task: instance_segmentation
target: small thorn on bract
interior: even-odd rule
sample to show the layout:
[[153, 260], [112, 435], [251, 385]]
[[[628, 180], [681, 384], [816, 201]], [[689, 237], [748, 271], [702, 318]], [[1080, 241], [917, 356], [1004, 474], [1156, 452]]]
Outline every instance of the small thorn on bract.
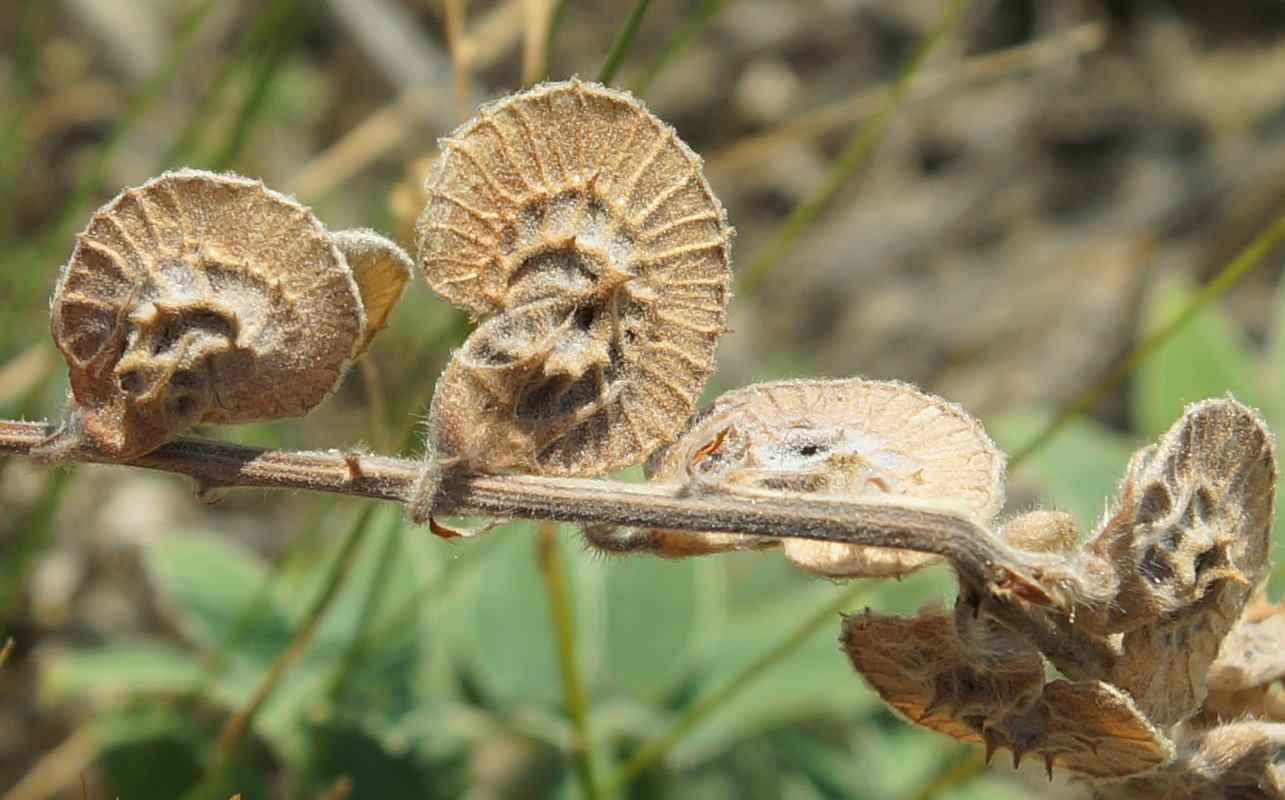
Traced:
[[1025, 755], [1025, 751], [1017, 748], [1014, 748], [1012, 752], [1013, 756], [1013, 768], [1016, 769], [1020, 767], [1021, 762]]
[[202, 503], [208, 505], [214, 505], [222, 502], [226, 492], [227, 487], [222, 484], [198, 478], [193, 478], [194, 488], [197, 499]]
[[984, 762], [989, 765], [1000, 743], [993, 737], [986, 735], [984, 745], [985, 745]]
[[1053, 777], [1054, 758], [1052, 754], [1045, 753], [1043, 756], [1045, 766], [1046, 778], [1052, 783]]
[[1008, 568], [1002, 569], [1001, 585], [1013, 595], [1032, 604], [1046, 607], [1054, 605], [1054, 598], [1045, 590], [1034, 581]]
[[431, 532], [438, 537], [445, 539], [464, 538], [464, 534], [437, 522], [431, 515], [428, 519], [428, 525]]

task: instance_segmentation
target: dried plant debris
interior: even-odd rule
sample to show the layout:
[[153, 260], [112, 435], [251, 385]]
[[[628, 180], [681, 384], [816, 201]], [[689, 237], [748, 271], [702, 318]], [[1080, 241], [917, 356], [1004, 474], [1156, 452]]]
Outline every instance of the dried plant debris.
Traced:
[[420, 261], [431, 288], [483, 320], [448, 366], [436, 389], [432, 410], [433, 446], [441, 460], [472, 469], [511, 469], [555, 475], [590, 475], [635, 463], [672, 436], [690, 415], [712, 365], [729, 295], [731, 226], [701, 173], [701, 161], [667, 125], [648, 113], [635, 97], [602, 86], [574, 81], [544, 84], [480, 108], [477, 116], [442, 142], [442, 152], [427, 181], [428, 201], [416, 225]]
[[147, 453], [195, 423], [220, 423], [302, 416], [327, 396], [383, 323], [410, 276], [410, 260], [396, 245], [368, 231], [331, 235], [306, 207], [254, 180], [184, 168], [122, 192], [94, 215], [59, 277], [51, 309], [53, 338], [69, 364], [73, 405], [61, 433], [34, 455], [54, 460], [84, 446], [121, 460]]
[[886, 703], [913, 722], [964, 741], [981, 744], [988, 729], [1016, 707], [1028, 706], [1044, 685], [1044, 664], [1037, 650], [1020, 637], [990, 620], [965, 612], [956, 616], [939, 609], [922, 609], [914, 619], [885, 615], [868, 609], [844, 618], [841, 642], [851, 662]]
[[1221, 644], [1218, 656], [1209, 669], [1206, 695], [1203, 706], [1203, 713], [1215, 720], [1229, 721], [1249, 716], [1277, 721], [1285, 721], [1285, 697], [1278, 683], [1285, 678], [1285, 603], [1270, 604], [1260, 594], [1248, 604], [1243, 615]]
[[1042, 759], [1050, 772], [1055, 765], [1092, 777], [1130, 775], [1155, 769], [1173, 758], [1173, 745], [1144, 717], [1125, 693], [1103, 682], [1045, 681], [1043, 660], [1033, 646], [997, 622], [960, 605], [954, 617], [940, 610], [923, 609], [914, 620], [866, 611], [845, 617], [841, 642], [851, 662], [885, 702], [915, 723], [963, 741], [985, 745], [988, 760], [998, 747], [1011, 750], [1016, 765], [1029, 753]]
[[[752, 494], [759, 492], [845, 496], [912, 498], [948, 505], [984, 523], [1002, 506], [1004, 457], [986, 435], [977, 421], [957, 406], [903, 383], [854, 378], [838, 380], [799, 380], [754, 385], [724, 394], [692, 420], [674, 443], [655, 452], [646, 465], [649, 480], [686, 485], [691, 492], [713, 491]], [[908, 551], [792, 538], [782, 544], [786, 557], [809, 572], [832, 577], [905, 575], [936, 557]], [[622, 532], [591, 528], [589, 541], [607, 550], [643, 549], [671, 557], [774, 544], [776, 539], [709, 532], [699, 533], [665, 530]]]
[[[1266, 570], [1276, 473], [1273, 439], [1257, 413], [1227, 397], [1194, 404], [1159, 442], [1134, 456], [1115, 509], [1098, 533], [1077, 549], [1073, 523], [1061, 512], [1032, 512], [1002, 527], [1001, 536], [1020, 551], [1050, 558], [1042, 572], [1073, 598], [1073, 613], [1030, 607], [1023, 611], [1072, 644], [1058, 649], [1029, 637], [1020, 617], [991, 615], [997, 606], [965, 585], [953, 614], [928, 608], [911, 620], [867, 611], [845, 617], [841, 643], [851, 662], [884, 701], [916, 723], [966, 741], [1012, 750], [1016, 760], [1029, 753], [1041, 756], [1050, 770], [1057, 766], [1089, 778], [1104, 796], [1163, 797], [1283, 796], [1276, 773], [1285, 762], [1285, 730], [1267, 722], [1281, 706], [1269, 687], [1285, 673], [1285, 618], [1280, 607], [1259, 600], [1245, 609], [1256, 581]], [[1077, 643], [1096, 639], [1105, 649], [1107, 659], [1075, 658]], [[1075, 680], [1045, 680], [1044, 658]], [[1256, 794], [1235, 795], [1253, 783]]]
[[1098, 781], [1093, 785], [1100, 800], [1276, 800], [1285, 797], [1285, 724], [1246, 720], [1225, 724], [1193, 735], [1179, 747], [1176, 759], [1161, 770], [1150, 774], [1119, 781]]
[[1164, 726], [1186, 719], [1198, 710], [1206, 692], [1206, 677], [1223, 640], [1234, 626], [1268, 562], [1276, 473], [1273, 438], [1256, 412], [1227, 398], [1193, 404], [1156, 446], [1135, 455], [1120, 494], [1118, 510], [1109, 517], [1098, 536], [1086, 544], [1082, 560], [1084, 574], [1107, 575], [1114, 591], [1107, 602], [1077, 607], [1075, 626], [1105, 634], [1123, 633], [1119, 657], [1103, 678], [1129, 692], [1152, 720]]

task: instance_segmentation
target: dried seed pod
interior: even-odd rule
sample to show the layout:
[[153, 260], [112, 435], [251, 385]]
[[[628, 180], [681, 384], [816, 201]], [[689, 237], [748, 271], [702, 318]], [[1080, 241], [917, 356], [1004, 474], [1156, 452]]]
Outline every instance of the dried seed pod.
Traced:
[[1115, 592], [1109, 603], [1077, 610], [1076, 626], [1102, 634], [1123, 632], [1120, 656], [1102, 678], [1127, 691], [1155, 724], [1170, 725], [1195, 714], [1205, 696], [1207, 674], [1223, 640], [1238, 619], [1268, 561], [1276, 470], [1272, 437], [1256, 412], [1228, 398], [1194, 403], [1158, 444], [1136, 455], [1121, 491], [1120, 507], [1085, 550], [1084, 561], [1114, 575]]
[[[74, 405], [62, 433], [38, 454], [52, 459], [84, 445], [124, 460], [148, 452], [196, 422], [218, 423], [300, 416], [316, 405], [332, 390], [354, 356], [368, 341], [368, 327], [358, 284], [334, 239], [305, 207], [255, 181], [233, 175], [186, 169], [167, 173], [139, 187], [125, 190], [93, 216], [60, 276], [51, 309], [53, 337], [68, 362]], [[409, 260], [402, 254], [400, 280], [393, 265], [373, 270], [396, 286], [377, 289], [381, 324], [409, 274]], [[396, 246], [384, 241], [385, 257], [392, 265], [398, 261]]]
[[1027, 706], [1044, 684], [1043, 660], [1033, 646], [988, 618], [974, 616], [970, 610], [953, 616], [942, 610], [922, 609], [913, 620], [867, 610], [844, 617], [840, 642], [855, 670], [862, 675], [884, 702], [916, 724], [970, 743], [982, 744], [984, 731], [1014, 708]]
[[[689, 423], [676, 442], [655, 452], [646, 467], [650, 480], [688, 484], [694, 491], [775, 492], [920, 498], [957, 506], [985, 522], [1002, 506], [1004, 457], [985, 434], [977, 421], [957, 406], [907, 384], [854, 378], [839, 380], [805, 380], [758, 384], [724, 394]], [[908, 551], [789, 538], [782, 543], [786, 557], [806, 570], [831, 577], [904, 575], [936, 557]], [[647, 547], [662, 554], [681, 555], [768, 544], [773, 540], [724, 534], [655, 530]]]
[[730, 226], [701, 173], [699, 158], [633, 97], [595, 84], [574, 81], [542, 85], [488, 105], [447, 140], [427, 182], [429, 200], [416, 226], [421, 265], [433, 290], [485, 319], [448, 368], [433, 399], [433, 431], [440, 457], [474, 469], [515, 469], [562, 475], [593, 474], [634, 463], [671, 436], [689, 415], [710, 371], [728, 297]]
[[1207, 691], [1203, 704], [1204, 715], [1223, 720], [1233, 720], [1248, 716], [1285, 721], [1285, 695], [1272, 684], [1285, 678], [1285, 607], [1285, 603], [1268, 603], [1260, 592], [1249, 604], [1233, 629], [1222, 641], [1217, 658], [1209, 669]]
[[1038, 699], [1027, 708], [1014, 711], [986, 729], [984, 736], [988, 757], [999, 747], [1011, 749], [1015, 767], [1027, 753], [1041, 757], [1050, 776], [1055, 765], [1083, 775], [1100, 778], [1118, 778], [1151, 772], [1171, 762], [1175, 751], [1173, 743], [1141, 713], [1129, 695], [1115, 687], [1099, 681], [1075, 682], [1057, 680], [1046, 684]]
[[1094, 781], [1095, 795], [1103, 800], [1263, 800], [1285, 800], [1285, 724], [1253, 721], [1239, 721], [1218, 726], [1194, 736], [1182, 745], [1175, 760], [1160, 771], [1128, 780], [1112, 782]]

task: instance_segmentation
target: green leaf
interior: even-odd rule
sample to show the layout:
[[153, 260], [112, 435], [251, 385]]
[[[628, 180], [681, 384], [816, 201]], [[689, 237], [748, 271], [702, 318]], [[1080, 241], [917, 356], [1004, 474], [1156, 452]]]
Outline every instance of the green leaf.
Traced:
[[72, 651], [54, 658], [42, 671], [40, 677], [40, 693], [44, 701], [55, 703], [63, 702], [74, 696], [84, 696], [100, 701], [116, 701], [142, 694], [182, 694], [190, 691], [198, 684], [199, 666], [191, 655], [173, 646], [161, 644], [135, 644], [131, 645], [112, 645]]
[[670, 561], [649, 557], [610, 559], [605, 565], [607, 622], [605, 665], [608, 677], [627, 693], [661, 702], [666, 693], [685, 680], [708, 653], [720, 627], [725, 596], [722, 560], [717, 558]]
[[[538, 569], [532, 523], [507, 525], [502, 534], [492, 534], [483, 563], [472, 563], [452, 594], [442, 601], [449, 643], [460, 672], [492, 709], [506, 711], [527, 706], [561, 707], [562, 686], [557, 664], [555, 640], [545, 587]], [[577, 647], [584, 663], [594, 663], [601, 650], [601, 629], [596, 621], [603, 604], [602, 589], [576, 558], [567, 563], [577, 623]], [[585, 669], [585, 680], [591, 683], [592, 670]]]
[[1285, 417], [1285, 280], [1281, 280], [1277, 285], [1272, 304], [1272, 316], [1268, 330], [1265, 349], [1264, 380], [1271, 394], [1271, 408], [1274, 417], [1281, 418]]
[[[759, 731], [815, 717], [838, 716], [848, 718], [878, 707], [878, 702], [854, 673], [838, 646], [840, 615], [834, 614], [833, 624], [822, 625], [784, 658], [719, 707], [713, 710], [678, 745], [685, 752], [716, 752]], [[848, 588], [811, 580], [794, 592], [767, 598], [758, 603], [733, 608], [716, 647], [716, 655], [708, 671], [702, 677], [696, 697], [711, 694], [771, 648], [794, 633], [801, 622]]]
[[[333, 723], [311, 730], [308, 750], [311, 761], [307, 768], [313, 791], [307, 792], [307, 796], [321, 796], [342, 777], [352, 781], [354, 798], [434, 797], [453, 796], [459, 792], [459, 783], [466, 779], [464, 775], [438, 774], [417, 758], [414, 750], [406, 752], [393, 749], [356, 726]], [[448, 787], [455, 790], [448, 793], [444, 790]]]
[[169, 599], [179, 628], [190, 641], [205, 648], [213, 649], [225, 643], [226, 637], [235, 636], [239, 644], [233, 649], [242, 654], [253, 653], [262, 661], [269, 663], [289, 639], [291, 631], [265, 591], [269, 568], [257, 555], [230, 539], [199, 532], [177, 533], [144, 553], [144, 564], [152, 583], [160, 593]]
[[[1162, 434], [1181, 415], [1186, 404], [1232, 392], [1241, 402], [1261, 407], [1265, 396], [1258, 374], [1254, 351], [1243, 330], [1219, 305], [1213, 304], [1200, 313], [1136, 368], [1133, 378], [1132, 409], [1136, 429], [1148, 437]], [[1195, 290], [1188, 282], [1174, 277], [1160, 277], [1152, 283], [1142, 314], [1142, 336], [1159, 329], [1190, 303]]]

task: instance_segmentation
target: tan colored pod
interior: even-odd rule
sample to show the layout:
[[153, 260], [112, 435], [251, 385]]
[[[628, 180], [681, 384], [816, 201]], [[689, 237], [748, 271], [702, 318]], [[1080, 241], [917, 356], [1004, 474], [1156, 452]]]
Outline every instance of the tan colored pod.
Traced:
[[[988, 438], [977, 421], [956, 405], [904, 383], [853, 378], [836, 380], [803, 380], [758, 384], [724, 394], [695, 417], [676, 442], [656, 452], [646, 465], [650, 479], [724, 491], [797, 493], [927, 499], [966, 510], [983, 523], [993, 517], [1003, 503], [1004, 456]], [[908, 551], [789, 538], [781, 543], [788, 559], [810, 572], [833, 577], [903, 575], [928, 563], [936, 557]], [[768, 540], [725, 534], [655, 530], [650, 548], [664, 554], [677, 555], [769, 544]]]
[[357, 358], [365, 351], [376, 334], [386, 326], [393, 308], [402, 295], [410, 279], [412, 268], [411, 259], [403, 249], [382, 235], [367, 229], [352, 229], [333, 232], [332, 237], [336, 246], [350, 268], [360, 296], [365, 317], [365, 332], [353, 357]]
[[630, 94], [575, 80], [541, 85], [486, 106], [442, 144], [442, 152], [427, 181], [429, 199], [416, 225], [420, 261], [432, 289], [485, 320], [448, 367], [433, 401], [433, 429], [439, 456], [474, 469], [513, 469], [559, 475], [594, 474], [635, 463], [673, 435], [690, 413], [710, 371], [728, 297], [731, 228], [701, 173], [699, 158]]
[[[335, 240], [306, 207], [256, 181], [232, 175], [182, 168], [122, 192], [93, 216], [61, 273], [51, 307], [52, 336], [68, 362], [74, 404], [61, 434], [43, 449], [43, 456], [56, 459], [64, 450], [88, 447], [124, 460], [148, 452], [197, 422], [218, 423], [301, 416], [327, 396], [369, 337], [359, 285]], [[384, 290], [379, 302], [389, 306], [406, 282], [410, 261], [403, 253], [400, 282], [389, 267], [383, 273], [398, 286], [391, 296]]]
[[912, 722], [963, 741], [982, 745], [984, 731], [1016, 708], [1025, 708], [1044, 686], [1044, 664], [1037, 650], [1022, 638], [984, 616], [978, 618], [970, 611], [954, 615], [942, 609], [923, 608], [913, 619], [885, 614], [868, 609], [844, 617], [840, 642], [851, 663], [883, 701]]
[[1119, 651], [1104, 679], [1128, 692], [1151, 721], [1164, 727], [1187, 719], [1198, 711], [1206, 695], [1207, 677], [1224, 639], [1233, 628], [1268, 564], [1277, 473], [1272, 435], [1257, 412], [1227, 397], [1193, 403], [1156, 445], [1137, 452], [1122, 483], [1117, 510], [1086, 545], [1078, 561], [1081, 574], [1099, 576], [1098, 582], [1109, 589], [1104, 600], [1079, 605], [1074, 622], [1079, 631], [1103, 636], [1120, 634]]

